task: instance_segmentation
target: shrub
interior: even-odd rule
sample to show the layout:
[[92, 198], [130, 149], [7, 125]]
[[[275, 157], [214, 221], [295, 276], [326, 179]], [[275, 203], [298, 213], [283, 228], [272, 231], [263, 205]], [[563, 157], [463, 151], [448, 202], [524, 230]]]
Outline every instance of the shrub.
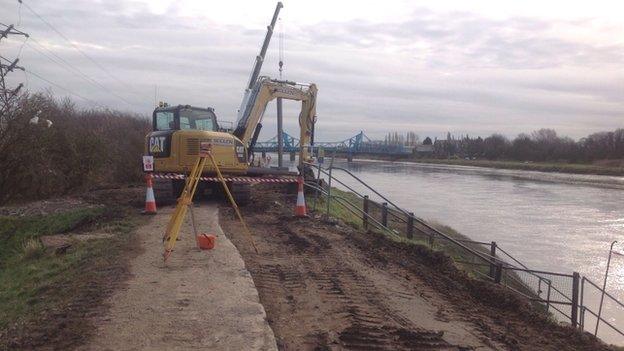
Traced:
[[[80, 110], [69, 100], [55, 100], [51, 95], [38, 93], [33, 95], [25, 94], [20, 97], [10, 115], [3, 116], [0, 131], [0, 204], [10, 201], [31, 200], [66, 194], [73, 191], [139, 181], [141, 176], [141, 156], [143, 151], [144, 137], [150, 127], [148, 118], [139, 115], [108, 110]], [[29, 121], [36, 116], [41, 120], [50, 120], [53, 124], [49, 128], [45, 123], [33, 124]]]

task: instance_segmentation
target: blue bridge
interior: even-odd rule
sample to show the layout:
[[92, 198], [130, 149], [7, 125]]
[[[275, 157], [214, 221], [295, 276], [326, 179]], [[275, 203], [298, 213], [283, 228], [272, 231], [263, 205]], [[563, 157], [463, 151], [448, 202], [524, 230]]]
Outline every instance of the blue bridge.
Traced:
[[[318, 148], [322, 148], [327, 152], [333, 152], [355, 154], [375, 154], [398, 155], [404, 155], [412, 153], [412, 149], [401, 145], [390, 145], [380, 141], [373, 141], [365, 135], [362, 130], [357, 134], [350, 138], [339, 141], [329, 142], [314, 142], [313, 148], [315, 153]], [[300, 140], [283, 131], [283, 151], [288, 153], [293, 152], [299, 152], [300, 148]], [[257, 142], [254, 148], [254, 152], [278, 152], [278, 146], [277, 135], [275, 137], [263, 142]]]

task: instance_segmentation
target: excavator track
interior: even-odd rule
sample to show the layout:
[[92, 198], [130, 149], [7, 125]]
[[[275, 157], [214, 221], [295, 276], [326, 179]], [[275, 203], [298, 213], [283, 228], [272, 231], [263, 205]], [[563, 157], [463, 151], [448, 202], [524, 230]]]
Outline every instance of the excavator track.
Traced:
[[154, 178], [153, 183], [155, 199], [158, 206], [174, 204], [181, 193], [184, 187], [184, 180], [172, 179], [166, 179]]
[[[160, 206], [174, 204], [181, 194], [185, 183], [184, 179], [167, 179], [155, 177], [153, 184], [153, 188], [157, 204]], [[203, 181], [199, 184], [194, 200], [209, 199], [217, 199], [221, 201], [227, 200], [221, 184], [214, 181]], [[228, 181], [226, 183], [234, 199], [239, 206], [243, 206], [249, 203], [251, 199], [252, 185], [250, 182]]]
[[250, 183], [232, 182], [228, 182], [228, 186], [235, 201], [239, 206], [244, 206], [248, 204], [251, 200], [251, 196], [252, 184]]

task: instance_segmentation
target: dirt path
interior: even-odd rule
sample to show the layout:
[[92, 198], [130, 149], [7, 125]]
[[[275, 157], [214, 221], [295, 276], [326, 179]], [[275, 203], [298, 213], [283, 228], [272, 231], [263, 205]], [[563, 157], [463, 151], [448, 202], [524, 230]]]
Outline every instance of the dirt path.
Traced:
[[423, 247], [399, 244], [376, 234], [359, 232], [344, 225], [332, 225], [316, 219], [295, 219], [292, 215], [293, 199], [273, 191], [257, 190], [252, 204], [244, 208], [244, 215], [255, 234], [261, 254], [255, 254], [246, 238], [237, 232], [238, 225], [231, 212], [224, 208], [221, 213], [221, 224], [241, 253], [257, 287], [279, 347], [284, 350], [473, 350], [607, 350], [606, 346], [575, 330], [549, 321], [526, 301], [496, 285], [471, 279], [456, 269], [451, 260], [441, 253], [434, 253]]
[[116, 292], [106, 303], [111, 307], [107, 313], [93, 322], [98, 328], [92, 341], [79, 349], [84, 350], [179, 350], [200, 349], [223, 350], [275, 350], [275, 339], [266, 319], [265, 311], [258, 301], [257, 291], [240, 255], [232, 244], [221, 232], [217, 222], [218, 212], [216, 206], [204, 204], [194, 210], [200, 231], [218, 233], [217, 248], [210, 251], [198, 251], [188, 222], [183, 226], [181, 238], [165, 267], [162, 262], [162, 250], [161, 237], [173, 209], [160, 209], [159, 214], [136, 232], [144, 251], [131, 261], [131, 277], [125, 287]]
[[[282, 213], [274, 203], [274, 210], [250, 213], [250, 208], [246, 208], [246, 216], [256, 235], [261, 251], [261, 255], [254, 255], [244, 237], [234, 234], [231, 239], [239, 248], [259, 290], [261, 301], [267, 310], [269, 320], [276, 334], [280, 348], [288, 350], [359, 349], [394, 350], [493, 350], [504, 349], [491, 341], [472, 325], [455, 316], [443, 299], [412, 273], [388, 262], [381, 265], [351, 243], [348, 237], [351, 233], [311, 220], [298, 220]], [[237, 223], [225, 215], [220, 218], [226, 232], [236, 232]]]

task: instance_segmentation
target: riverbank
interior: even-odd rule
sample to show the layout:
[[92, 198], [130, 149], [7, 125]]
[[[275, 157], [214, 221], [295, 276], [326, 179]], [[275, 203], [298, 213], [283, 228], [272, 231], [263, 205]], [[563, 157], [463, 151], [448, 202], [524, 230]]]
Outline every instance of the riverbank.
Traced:
[[409, 161], [419, 163], [428, 163], [439, 164], [458, 165], [480, 167], [488, 168], [505, 169], [563, 173], [578, 174], [604, 175], [613, 176], [624, 176], [624, 167], [620, 167], [602, 166], [590, 164], [554, 163], [527, 162], [509, 161], [472, 160], [459, 159], [417, 159]]
[[[323, 220], [324, 208], [320, 202], [319, 213], [312, 212], [311, 218], [294, 218], [291, 211], [296, 197], [270, 188], [260, 189], [256, 187], [251, 204], [242, 208], [243, 215], [255, 235], [260, 254], [255, 253], [248, 238], [240, 230], [240, 225], [232, 210], [223, 207], [220, 219], [223, 229], [240, 251], [259, 291], [260, 299], [266, 310], [268, 319], [281, 349], [361, 349], [374, 345], [377, 349], [408, 350], [416, 349], [447, 350], [481, 349], [486, 350], [615, 350], [600, 341], [569, 326], [559, 324], [524, 298], [487, 281], [475, 279], [458, 268], [453, 259], [441, 251], [431, 250], [421, 244], [395, 240], [379, 233], [363, 230], [349, 217], [330, 206], [330, 214], [340, 216], [340, 220]], [[314, 202], [310, 193], [309, 202]]]
[[391, 156], [369, 155], [362, 155], [357, 158], [364, 159], [381, 160], [395, 162], [409, 162], [427, 164], [432, 164], [453, 165], [500, 169], [521, 170], [545, 172], [552, 172], [572, 174], [591, 175], [624, 176], [624, 161], [618, 160], [608, 160], [598, 161], [594, 164], [565, 163], [549, 162], [531, 162], [509, 161], [483, 160], [449, 159], [421, 158], [415, 158], [411, 156]]

